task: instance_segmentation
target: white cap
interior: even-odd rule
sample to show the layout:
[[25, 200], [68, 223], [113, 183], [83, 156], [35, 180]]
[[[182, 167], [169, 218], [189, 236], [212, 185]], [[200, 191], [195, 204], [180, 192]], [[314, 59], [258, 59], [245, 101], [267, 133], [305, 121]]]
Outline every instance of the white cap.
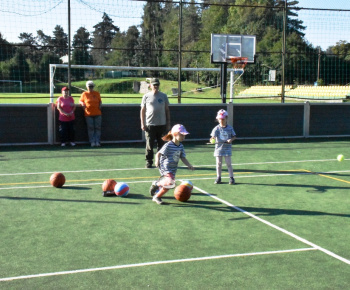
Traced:
[[96, 85], [92, 82], [94, 81], [88, 81], [87, 80], [86, 85], [87, 88], [92, 86], [93, 87]]
[[217, 114], [216, 119], [225, 119], [228, 115], [227, 111], [226, 111], [222, 109], [218, 111]]
[[185, 135], [189, 134], [183, 125], [179, 124], [175, 125], [172, 128], [171, 132], [172, 134], [176, 133], [180, 133], [184, 135]]

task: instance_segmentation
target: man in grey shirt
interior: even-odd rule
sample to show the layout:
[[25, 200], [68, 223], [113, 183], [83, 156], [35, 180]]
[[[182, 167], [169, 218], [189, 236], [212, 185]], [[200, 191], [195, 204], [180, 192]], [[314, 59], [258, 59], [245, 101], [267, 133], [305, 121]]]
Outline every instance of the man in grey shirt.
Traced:
[[160, 81], [156, 78], [152, 78], [150, 82], [151, 91], [145, 94], [142, 99], [140, 115], [141, 121], [141, 129], [145, 131], [146, 143], [146, 151], [145, 155], [146, 163], [146, 168], [152, 168], [154, 154], [153, 149], [155, 141], [156, 139], [157, 143], [157, 151], [160, 150], [164, 143], [162, 137], [170, 128], [170, 118], [169, 101], [167, 95], [159, 91]]

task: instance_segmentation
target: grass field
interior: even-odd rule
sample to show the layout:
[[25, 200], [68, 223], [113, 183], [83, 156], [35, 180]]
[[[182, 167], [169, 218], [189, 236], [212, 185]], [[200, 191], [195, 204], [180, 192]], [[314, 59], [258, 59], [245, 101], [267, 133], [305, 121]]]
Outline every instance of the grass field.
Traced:
[[[116, 83], [129, 82], [127, 86], [131, 86], [130, 82], [145, 80], [145, 78], [125, 78], [121, 79], [109, 79], [93, 80], [96, 84], [96, 90], [101, 92], [102, 100], [104, 104], [140, 104], [143, 94], [133, 93], [108, 93], [104, 92], [105, 86], [109, 84]], [[205, 85], [201, 85], [191, 82], [184, 81], [181, 88], [183, 92], [182, 96], [181, 103], [221, 103], [220, 88], [205, 88]], [[47, 93], [2, 93], [0, 99], [0, 104], [46, 104], [50, 102], [49, 84], [47, 86]], [[177, 88], [178, 86], [176, 81], [161, 80], [161, 85], [160, 90], [168, 95], [171, 103], [178, 103], [178, 99], [177, 96], [172, 96], [172, 88]], [[235, 99], [234, 103], [281, 103], [280, 98], [262, 99], [247, 98], [243, 99]], [[74, 98], [77, 104], [82, 91], [85, 87], [85, 81], [80, 81], [71, 83], [74, 88], [74, 90], [72, 95]], [[54, 96], [54, 102], [61, 95], [59, 92], [61, 87], [67, 84], [57, 84]], [[236, 84], [235, 89], [236, 94], [245, 87]], [[204, 88], [201, 93], [195, 90], [200, 87]], [[229, 100], [229, 90], [228, 88], [227, 97], [227, 103]], [[74, 93], [74, 91], [79, 91], [79, 93]]]
[[[350, 178], [350, 158], [338, 163], [336, 159], [338, 153], [350, 157], [349, 139], [327, 140], [307, 140], [261, 141], [236, 141], [232, 152], [236, 185], [228, 185], [228, 176], [224, 165], [223, 184], [213, 185], [216, 176], [212, 145], [184, 140], [184, 144], [188, 159], [197, 169], [192, 172], [183, 167], [178, 169], [177, 180], [190, 179], [195, 185], [189, 202], [180, 202], [174, 199], [172, 189], [164, 196], [165, 206], [152, 202], [148, 191], [152, 181], [158, 177], [158, 169], [144, 169], [144, 144], [104, 145], [98, 149], [80, 145], [74, 148], [49, 147], [3, 147], [0, 154], [0, 196], [1, 200], [0, 289], [302, 289], [348, 289], [350, 284], [350, 245], [349, 241], [350, 221], [349, 200]], [[129, 183], [131, 193], [126, 197], [102, 197], [101, 183], [108, 178]], [[67, 180], [62, 189], [50, 187], [49, 176], [56, 171], [64, 172]]]

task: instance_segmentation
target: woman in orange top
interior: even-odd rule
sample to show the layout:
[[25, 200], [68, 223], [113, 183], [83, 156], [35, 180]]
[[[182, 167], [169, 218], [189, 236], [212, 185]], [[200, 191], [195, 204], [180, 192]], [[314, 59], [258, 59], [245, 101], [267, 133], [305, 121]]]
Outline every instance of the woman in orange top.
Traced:
[[100, 93], [94, 90], [94, 85], [93, 81], [87, 81], [86, 86], [88, 91], [83, 92], [80, 98], [79, 102], [84, 110], [84, 113], [87, 125], [89, 140], [91, 147], [97, 147], [101, 146], [100, 144], [101, 130], [102, 116], [101, 107], [102, 103]]

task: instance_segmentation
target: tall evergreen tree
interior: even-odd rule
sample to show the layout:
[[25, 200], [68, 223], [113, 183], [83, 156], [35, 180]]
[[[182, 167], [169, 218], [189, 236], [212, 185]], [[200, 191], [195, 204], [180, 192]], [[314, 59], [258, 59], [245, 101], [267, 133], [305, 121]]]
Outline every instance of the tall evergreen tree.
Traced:
[[137, 59], [135, 57], [136, 53], [135, 49], [137, 46], [139, 39], [140, 33], [136, 26], [130, 26], [127, 31], [126, 34], [125, 38], [126, 52], [126, 59], [129, 66], [134, 66], [138, 65]]
[[[194, 0], [191, 0], [191, 3], [185, 6], [183, 10], [183, 33], [182, 42], [184, 50], [193, 50], [196, 44], [200, 37], [201, 27], [201, 13]], [[196, 67], [196, 60], [193, 59], [197, 56], [191, 53], [184, 54], [183, 62], [183, 66], [187, 67], [192, 65]]]
[[[163, 17], [164, 17], [161, 4], [158, 2], [147, 2], [144, 7], [144, 14], [142, 18], [141, 29], [141, 41], [138, 46], [143, 52], [138, 51], [140, 58], [144, 61], [143, 65], [150, 66], [160, 66], [163, 46], [162, 47], [163, 33], [163, 29], [162, 25], [164, 20]], [[139, 54], [144, 54], [142, 56]]]
[[[72, 63], [78, 65], [89, 65], [93, 64], [92, 57], [89, 50], [92, 43], [92, 41], [90, 37], [90, 34], [85, 27], [81, 27], [75, 32], [77, 33], [73, 36], [72, 49], [73, 47], [72, 58]], [[72, 69], [72, 74], [75, 78], [79, 80], [84, 78], [84, 71], [81, 69]]]
[[76, 33], [73, 37], [72, 47], [73, 49], [72, 57], [72, 61], [74, 64], [83, 65], [87, 65], [92, 64], [92, 58], [89, 52], [90, 45], [92, 44], [92, 41], [90, 37], [90, 34], [85, 27], [80, 27], [76, 32]]
[[64, 30], [60, 25], [56, 25], [53, 32], [53, 36], [49, 41], [50, 45], [53, 47], [52, 52], [60, 57], [67, 55], [68, 51], [68, 36], [64, 31]]
[[[171, 9], [168, 6], [167, 15], [163, 24], [163, 30], [164, 30], [162, 43], [163, 49], [168, 51], [163, 53], [162, 58], [162, 66], [176, 67], [178, 64], [178, 57], [179, 35], [179, 6], [174, 4]], [[174, 73], [174, 79], [176, 79], [176, 75]], [[170, 50], [174, 50], [173, 52]]]
[[115, 26], [112, 19], [105, 13], [103, 13], [102, 22], [100, 22], [94, 26], [93, 37], [92, 42], [93, 48], [92, 53], [93, 59], [95, 64], [100, 65], [104, 64], [105, 59], [107, 54], [111, 51], [111, 43], [117, 32], [119, 32], [119, 27]]

